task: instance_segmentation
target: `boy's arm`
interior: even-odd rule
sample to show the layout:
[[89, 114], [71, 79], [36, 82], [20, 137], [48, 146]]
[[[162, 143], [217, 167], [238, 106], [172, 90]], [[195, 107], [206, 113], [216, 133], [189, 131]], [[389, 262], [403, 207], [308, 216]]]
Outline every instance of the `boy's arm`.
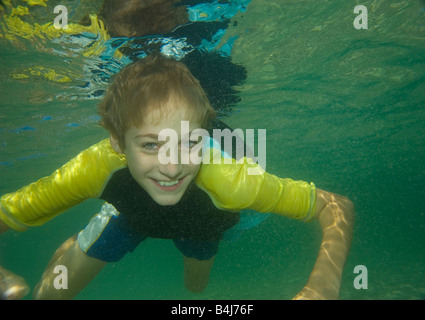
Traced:
[[41, 225], [54, 217], [88, 198], [95, 198], [99, 196], [106, 181], [111, 174], [116, 170], [125, 166], [126, 163], [124, 155], [117, 154], [110, 145], [110, 141], [106, 139], [101, 142], [96, 144], [85, 150], [49, 176], [41, 179], [22, 188], [17, 191], [0, 196], [0, 220], [10, 228], [20, 231], [24, 230], [31, 226], [36, 226]]
[[306, 286], [293, 298], [302, 300], [307, 299], [338, 299], [343, 269], [348, 255], [352, 238], [354, 218], [354, 207], [352, 202], [347, 198], [318, 189], [316, 191], [316, 207], [315, 214], [320, 224], [322, 231], [322, 242], [320, 248], [319, 254]]
[[[104, 182], [113, 171], [125, 165], [126, 161], [124, 155], [117, 154], [110, 145], [109, 140], [103, 140], [82, 152], [50, 176], [33, 183], [15, 192], [3, 195], [0, 199], [0, 234], [12, 228], [19, 231], [23, 231], [30, 226], [40, 225], [72, 206], [90, 197], [98, 196]], [[5, 269], [0, 266], [0, 299], [20, 299], [28, 293], [28, 286], [22, 278]]]
[[352, 202], [344, 197], [315, 188], [314, 184], [309, 184], [305, 182], [279, 178], [266, 172], [255, 175], [250, 174], [248, 169], [255, 169], [259, 166], [246, 160], [238, 162], [234, 160], [232, 164], [214, 164], [211, 160], [208, 165], [203, 164], [197, 178], [197, 185], [210, 195], [215, 205], [220, 208], [230, 210], [252, 209], [261, 212], [271, 212], [295, 219], [308, 221], [316, 217], [320, 223], [323, 233], [321, 248], [315, 266], [306, 286], [295, 298], [300, 299], [334, 299], [338, 298], [342, 272], [349, 251], [352, 235], [352, 228], [354, 217], [354, 210]]

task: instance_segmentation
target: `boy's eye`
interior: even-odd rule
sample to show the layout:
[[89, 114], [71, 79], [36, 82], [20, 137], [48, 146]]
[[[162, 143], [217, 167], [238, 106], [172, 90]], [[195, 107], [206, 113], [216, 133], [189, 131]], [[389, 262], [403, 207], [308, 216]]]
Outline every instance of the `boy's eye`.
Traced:
[[158, 144], [154, 143], [146, 143], [142, 145], [142, 148], [148, 151], [157, 151], [158, 147], [159, 148]]
[[187, 148], [190, 149], [194, 147], [198, 142], [199, 141], [188, 141], [185, 143], [181, 143], [181, 147], [183, 148]]
[[[151, 152], [156, 152], [160, 149], [161, 145], [157, 143], [152, 142], [149, 142], [142, 144], [141, 147], [144, 151]], [[198, 144], [198, 141], [186, 141], [188, 142], [183, 142], [180, 144], [180, 148], [185, 149], [190, 149], [194, 147], [194, 146]]]

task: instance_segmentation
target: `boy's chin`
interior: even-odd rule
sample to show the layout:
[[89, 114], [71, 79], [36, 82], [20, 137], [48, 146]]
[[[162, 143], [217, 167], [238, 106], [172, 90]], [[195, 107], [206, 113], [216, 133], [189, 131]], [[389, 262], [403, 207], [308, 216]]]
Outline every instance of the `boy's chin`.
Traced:
[[158, 204], [162, 206], [170, 206], [175, 205], [181, 200], [182, 196], [182, 195], [171, 195], [169, 196], [154, 196], [152, 197], [154, 201]]

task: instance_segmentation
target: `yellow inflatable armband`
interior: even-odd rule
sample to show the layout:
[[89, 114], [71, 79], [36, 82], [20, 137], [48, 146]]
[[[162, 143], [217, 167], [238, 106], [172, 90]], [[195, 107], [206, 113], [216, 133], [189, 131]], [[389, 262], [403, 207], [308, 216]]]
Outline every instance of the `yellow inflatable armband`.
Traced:
[[125, 156], [114, 151], [110, 145], [109, 138], [98, 143], [83, 151], [51, 175], [28, 185], [13, 193], [3, 195], [0, 199], [0, 218], [10, 227], [16, 230], [22, 231], [31, 226], [41, 225], [61, 213], [81, 202], [89, 198], [95, 198], [99, 197], [103, 190], [104, 186], [110, 175], [117, 170], [126, 166]]
[[[245, 209], [250, 209], [265, 213], [273, 213], [283, 215], [290, 218], [308, 221], [313, 218], [315, 209], [316, 190], [313, 183], [307, 183], [303, 181], [296, 181], [289, 179], [284, 179], [268, 173], [260, 169], [258, 165], [245, 157], [239, 161], [231, 158], [232, 164], [225, 164], [223, 157], [221, 164], [217, 164], [213, 157], [220, 156], [220, 152], [214, 149], [210, 149], [210, 153], [206, 155], [211, 157], [207, 164], [204, 162], [196, 180], [199, 187], [210, 195], [216, 207], [227, 210], [238, 211]], [[251, 174], [256, 171], [258, 174]]]

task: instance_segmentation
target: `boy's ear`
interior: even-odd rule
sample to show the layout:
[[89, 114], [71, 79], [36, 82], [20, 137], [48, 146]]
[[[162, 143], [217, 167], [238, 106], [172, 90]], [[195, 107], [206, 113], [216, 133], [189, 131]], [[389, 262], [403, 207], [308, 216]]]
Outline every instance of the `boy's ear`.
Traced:
[[116, 152], [120, 153], [124, 153], [119, 144], [118, 139], [117, 139], [113, 136], [111, 134], [110, 138], [110, 142], [112, 147]]

